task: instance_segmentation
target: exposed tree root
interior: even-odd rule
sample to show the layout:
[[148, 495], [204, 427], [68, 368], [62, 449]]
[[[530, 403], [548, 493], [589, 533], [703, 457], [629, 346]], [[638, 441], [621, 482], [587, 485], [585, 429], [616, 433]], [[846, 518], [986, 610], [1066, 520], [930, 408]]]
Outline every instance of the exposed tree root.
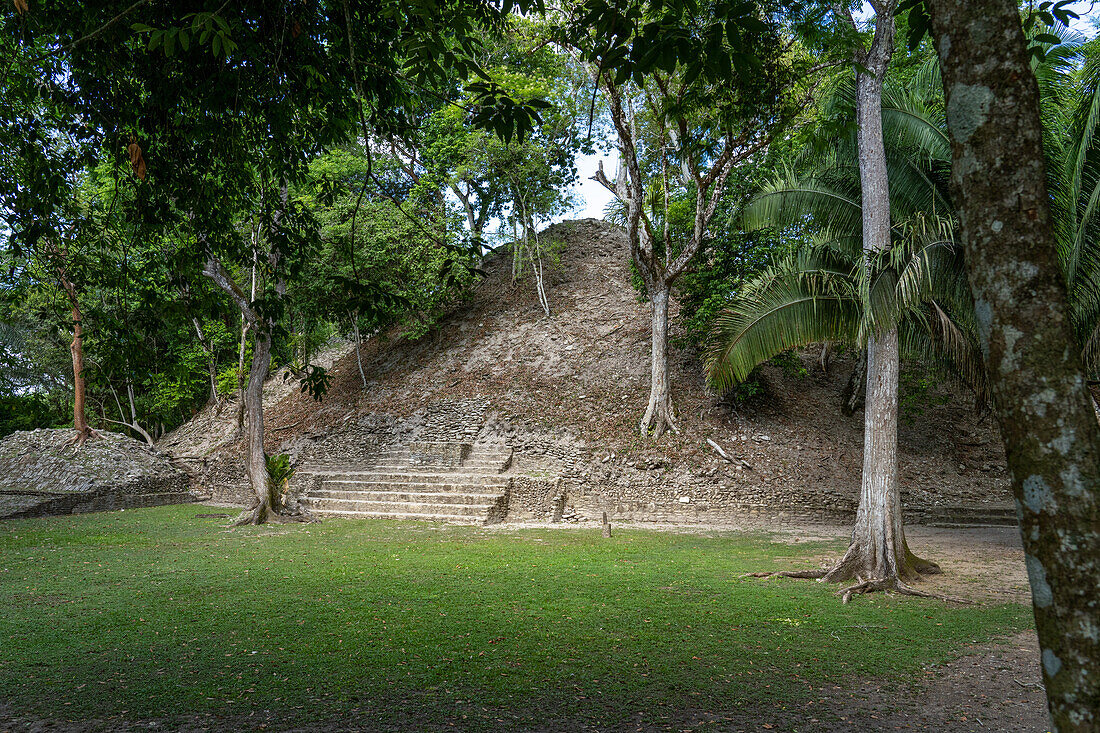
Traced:
[[295, 501], [290, 503], [282, 503], [274, 507], [268, 506], [264, 503], [257, 502], [249, 509], [243, 512], [227, 526], [231, 527], [258, 525], [268, 523], [282, 524], [295, 522], [302, 523], [319, 523], [321, 519]]
[[895, 576], [884, 579], [876, 579], [864, 581], [840, 590], [835, 593], [841, 597], [843, 603], [848, 603], [854, 595], [861, 595], [877, 591], [886, 592], [894, 592], [904, 595], [942, 600], [943, 601], [969, 605], [977, 603], [963, 598], [921, 591], [909, 586]]
[[[843, 603], [847, 604], [853, 596], [876, 592], [895, 592], [902, 595], [936, 599], [948, 602], [970, 605], [976, 602], [963, 598], [917, 590], [904, 582], [898, 576], [894, 575], [886, 578], [864, 580], [856, 576], [856, 583], [837, 591], [836, 595], [840, 596]], [[746, 573], [739, 577], [767, 578], [776, 577], [800, 579], [813, 579], [822, 582], [842, 582], [834, 574], [844, 566], [839, 563], [836, 567], [797, 571], [778, 571]], [[938, 574], [943, 572], [938, 565], [929, 561], [918, 561], [928, 568], [927, 574]], [[849, 577], [844, 580], [854, 579]]]
[[101, 437], [99, 432], [89, 427], [86, 427], [82, 430], [77, 430], [73, 436], [62, 446], [62, 450], [68, 447], [73, 447], [74, 451], [80, 450], [88, 440], [93, 440]]
[[674, 434], [681, 434], [676, 419], [676, 413], [670, 397], [659, 398], [655, 393], [651, 399], [646, 411], [639, 424], [640, 433], [644, 437], [652, 436], [654, 440], [658, 440], [666, 431], [670, 431]]

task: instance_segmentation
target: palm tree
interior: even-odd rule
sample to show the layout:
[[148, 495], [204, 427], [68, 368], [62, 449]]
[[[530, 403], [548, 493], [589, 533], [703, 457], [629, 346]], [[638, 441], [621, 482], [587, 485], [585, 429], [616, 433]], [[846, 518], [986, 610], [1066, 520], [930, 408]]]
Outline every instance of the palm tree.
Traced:
[[1069, 296], [1070, 315], [1088, 374], [1095, 379], [1100, 373], [1100, 249], [1096, 246], [1100, 233], [1100, 80], [1100, 40], [1085, 41], [1063, 29], [1064, 43], [1048, 51], [1046, 63], [1037, 68], [1044, 125], [1048, 133], [1046, 142], [1055, 235]]
[[[953, 236], [954, 222], [947, 190], [951, 154], [938, 101], [939, 78], [930, 64], [906, 87], [886, 82], [883, 91], [882, 119], [890, 200], [891, 246], [883, 252], [866, 252], [862, 240], [861, 184], [854, 135], [843, 137], [824, 152], [811, 151], [761, 191], [747, 207], [746, 226], [772, 226], [809, 239], [804, 247], [783, 258], [747, 288], [735, 307], [717, 319], [706, 365], [711, 382], [722, 389], [746, 378], [756, 365], [789, 348], [827, 339], [862, 344], [897, 329], [902, 348], [938, 358], [952, 367], [984, 394], [984, 374], [976, 344], [969, 292]], [[841, 581], [871, 577], [901, 591], [916, 592], [904, 584], [939, 567], [914, 556], [906, 544], [901, 516], [900, 494], [894, 481], [882, 499], [861, 499], [856, 532], [846, 556], [831, 570], [795, 575]], [[839, 86], [830, 106], [852, 115], [851, 83]], [[896, 451], [883, 470], [896, 476]], [[896, 391], [886, 397], [896, 405]]]

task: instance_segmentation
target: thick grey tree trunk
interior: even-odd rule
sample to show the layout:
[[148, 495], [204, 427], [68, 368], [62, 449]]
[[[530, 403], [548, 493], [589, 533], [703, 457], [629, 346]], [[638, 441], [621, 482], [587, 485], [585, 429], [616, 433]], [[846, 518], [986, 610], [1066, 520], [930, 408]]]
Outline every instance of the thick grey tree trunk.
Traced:
[[650, 294], [652, 309], [651, 381], [651, 391], [648, 406], [639, 424], [642, 435], [648, 435], [651, 429], [656, 440], [668, 429], [676, 429], [675, 412], [671, 396], [668, 360], [668, 335], [670, 286], [664, 283], [658, 283], [656, 288]]
[[899, 360], [897, 330], [892, 330], [868, 341], [867, 385], [865, 415], [864, 454], [860, 500], [851, 543], [843, 559], [824, 576], [823, 580], [843, 582], [856, 580], [867, 585], [853, 589], [857, 592], [893, 587], [896, 583], [918, 580], [921, 573], [939, 572], [938, 566], [913, 556], [906, 543], [898, 478], [897, 437]]
[[1015, 0], [929, 0], [933, 37], [941, 63], [949, 131], [953, 142], [952, 194], [960, 213], [963, 243], [981, 342], [1017, 506], [1041, 652], [1042, 671], [1054, 728], [1062, 733], [1100, 730], [1100, 433], [1069, 320], [1064, 283], [1056, 255], [1047, 188], [1038, 92]]
[[[919, 579], [921, 572], [937, 572], [939, 567], [914, 557], [906, 544], [898, 478], [898, 448], [897, 443], [899, 354], [897, 329], [871, 335], [866, 346], [866, 383], [863, 466], [860, 499], [851, 545], [842, 560], [823, 576], [826, 581], [846, 582], [855, 580], [859, 584], [845, 592], [845, 601], [852, 593], [897, 587], [899, 583]], [[856, 56], [857, 140], [862, 202], [862, 237], [866, 267], [871, 267], [879, 254], [888, 250], [892, 244], [888, 172], [882, 126], [882, 95], [884, 79], [893, 52], [895, 31], [894, 2], [876, 4], [875, 32], [870, 49]]]

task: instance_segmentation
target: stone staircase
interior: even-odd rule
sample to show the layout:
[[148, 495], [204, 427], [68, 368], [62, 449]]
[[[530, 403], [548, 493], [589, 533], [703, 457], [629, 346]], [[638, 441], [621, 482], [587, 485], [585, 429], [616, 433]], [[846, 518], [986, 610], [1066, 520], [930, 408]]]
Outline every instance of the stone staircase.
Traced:
[[511, 449], [501, 446], [438, 442], [383, 449], [372, 466], [354, 466], [332, 463], [301, 468], [295, 478], [295, 483], [302, 487], [299, 500], [312, 512], [323, 515], [441, 521], [470, 524], [489, 524], [502, 521], [507, 511], [511, 479], [503, 474], [511, 464]]
[[980, 505], [978, 506], [945, 506], [930, 508], [918, 513], [915, 518], [918, 522], [931, 526], [949, 528], [1012, 527], [1019, 526], [1013, 505]]

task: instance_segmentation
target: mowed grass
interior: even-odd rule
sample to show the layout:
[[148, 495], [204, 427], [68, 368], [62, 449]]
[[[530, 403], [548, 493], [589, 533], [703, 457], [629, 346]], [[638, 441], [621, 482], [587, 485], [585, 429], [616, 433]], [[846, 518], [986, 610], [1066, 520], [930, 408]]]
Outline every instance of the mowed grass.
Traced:
[[0, 522], [0, 701], [19, 714], [52, 718], [176, 719], [180, 716], [263, 713], [298, 723], [341, 716], [408, 729], [454, 724], [462, 728], [617, 726], [691, 710], [713, 713], [800, 705], [821, 685], [846, 685], [861, 677], [900, 679], [918, 675], [922, 664], [956, 656], [965, 645], [1030, 625], [1030, 610], [1019, 605], [962, 607], [918, 599], [871, 596], [843, 606], [827, 586], [803, 581], [740, 579], [744, 571], [800, 566], [836, 545], [771, 543], [766, 536], [731, 534], [712, 537], [621, 529], [608, 541], [596, 529], [496, 530], [415, 523], [333, 520], [318, 524], [224, 530], [225, 520], [197, 518], [207, 507], [175, 506], [129, 512]]

